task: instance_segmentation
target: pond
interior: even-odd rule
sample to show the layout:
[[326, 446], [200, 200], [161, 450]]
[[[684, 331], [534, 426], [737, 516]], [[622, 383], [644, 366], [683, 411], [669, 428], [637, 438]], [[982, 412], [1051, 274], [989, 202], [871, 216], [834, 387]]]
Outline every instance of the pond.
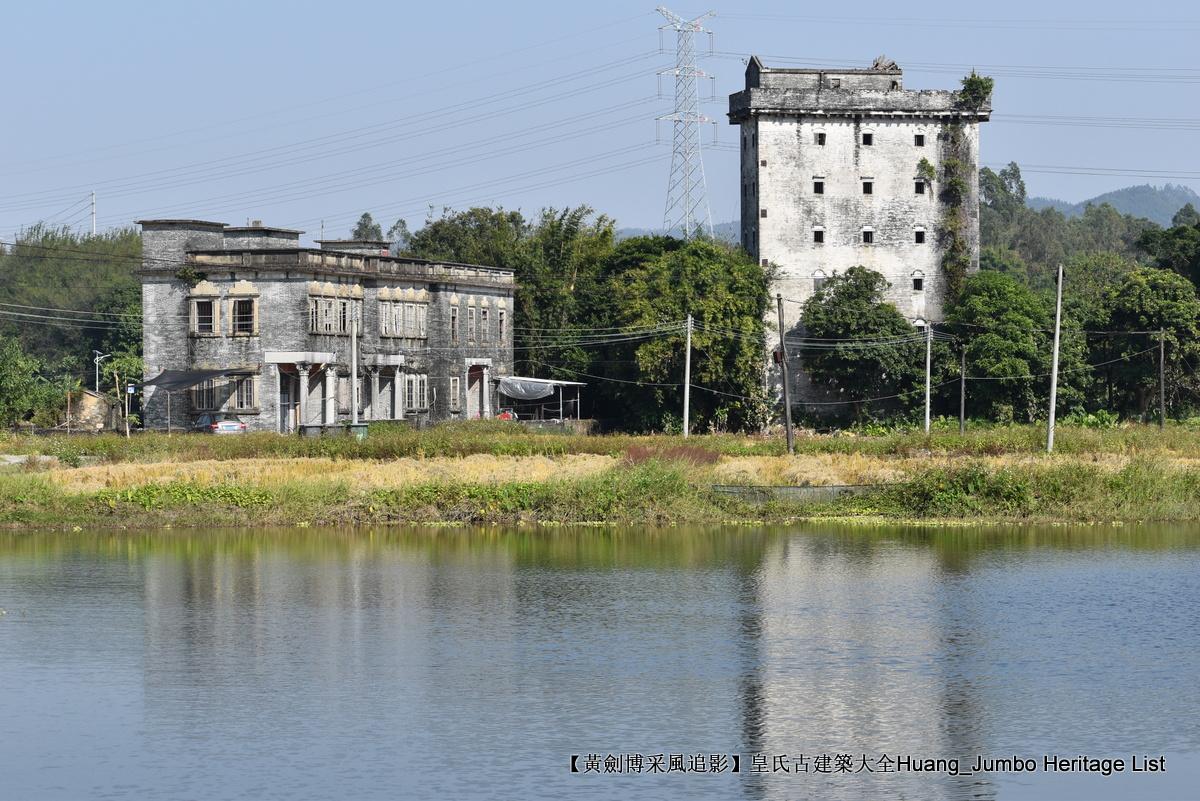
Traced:
[[[13, 533], [0, 535], [0, 767], [6, 799], [574, 799], [747, 798], [1097, 799], [1193, 797], [1200, 780], [1200, 526], [984, 529], [852, 528], [806, 525], [787, 529], [555, 530], [161, 531], [132, 534]], [[972, 770], [981, 756], [993, 769]]]

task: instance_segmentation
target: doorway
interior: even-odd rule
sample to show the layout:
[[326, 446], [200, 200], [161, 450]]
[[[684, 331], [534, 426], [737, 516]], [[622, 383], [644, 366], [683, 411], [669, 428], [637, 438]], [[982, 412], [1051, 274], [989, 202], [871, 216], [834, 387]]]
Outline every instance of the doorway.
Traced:
[[474, 419], [481, 418], [486, 407], [484, 392], [486, 391], [485, 378], [485, 368], [480, 365], [469, 366], [467, 373], [466, 410], [468, 419]]

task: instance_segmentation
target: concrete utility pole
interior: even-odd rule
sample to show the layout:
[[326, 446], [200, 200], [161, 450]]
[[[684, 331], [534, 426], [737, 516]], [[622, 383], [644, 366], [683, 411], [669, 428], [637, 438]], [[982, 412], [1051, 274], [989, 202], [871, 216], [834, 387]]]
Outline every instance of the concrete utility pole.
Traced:
[[1057, 272], [1056, 291], [1056, 309], [1052, 356], [1051, 379], [1047, 439], [1047, 453], [1053, 452], [1056, 414], [1057, 384], [1059, 360], [1062, 301], [1063, 267], [1059, 263]]
[[1160, 328], [1159, 337], [1159, 425], [1160, 429], [1165, 427], [1165, 330]]
[[684, 390], [683, 413], [683, 435], [686, 439], [689, 435], [690, 417], [690, 386], [691, 364], [691, 341], [693, 325], [692, 314], [687, 314], [686, 329], [685, 360]]
[[699, 124], [715, 122], [701, 114], [696, 78], [707, 77], [696, 65], [694, 38], [697, 33], [710, 33], [700, 24], [716, 12], [708, 12], [690, 20], [686, 20], [661, 5], [656, 9], [668, 22], [659, 28], [676, 32], [676, 63], [674, 69], [665, 71], [675, 77], [675, 106], [673, 112], [658, 118], [673, 123], [673, 143], [672, 162], [664, 218], [664, 228], [669, 233], [677, 229], [685, 240], [699, 233], [713, 237], [711, 215], [706, 196], [706, 183], [700, 145]]
[[960, 435], [965, 434], [965, 407], [966, 385], [966, 348], [964, 343], [961, 353], [960, 376], [960, 402], [959, 429]]
[[931, 426], [931, 356], [933, 327], [931, 321], [926, 323], [926, 344], [925, 367], [925, 409], [924, 430], [926, 435], [930, 434]]
[[786, 437], [787, 447], [789, 455], [794, 454], [794, 437], [792, 425], [790, 398], [790, 386], [787, 350], [783, 317], [782, 295], [777, 293], [778, 326], [779, 330], [781, 367], [783, 390], [783, 400], [785, 416]]
[[357, 307], [351, 299], [350, 326], [350, 361], [351, 383], [350, 387], [351, 393], [351, 423], [356, 426], [359, 422], [358, 413], [358, 395], [357, 344]]

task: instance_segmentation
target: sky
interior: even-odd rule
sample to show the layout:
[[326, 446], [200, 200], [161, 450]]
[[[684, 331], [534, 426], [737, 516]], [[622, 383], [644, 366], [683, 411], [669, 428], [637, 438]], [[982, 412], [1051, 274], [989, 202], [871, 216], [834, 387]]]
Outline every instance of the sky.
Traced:
[[[663, 18], [646, 2], [385, 3], [381, 2], [113, 2], [6, 3], [0, 72], [6, 79], [0, 127], [0, 240], [38, 221], [87, 228], [93, 190], [100, 231], [152, 217], [188, 217], [243, 224], [250, 220], [306, 230], [305, 240], [346, 236], [361, 213], [369, 210], [385, 229], [402, 217], [412, 229], [443, 209], [495, 204], [527, 212], [585, 204], [629, 227], [661, 227], [671, 158], [669, 124], [655, 121], [672, 110], [672, 81], [656, 74], [674, 65], [673, 37], [658, 34]], [[702, 108], [716, 122], [703, 131], [708, 197], [714, 223], [738, 219], [737, 136], [725, 117], [729, 94], [743, 87], [744, 58], [758, 53], [768, 66], [864, 66], [883, 53], [905, 68], [905, 88], [954, 88], [972, 67], [995, 78], [994, 117], [981, 132], [981, 161], [990, 166], [1020, 163], [1031, 194], [1076, 201], [1131, 184], [1177, 182], [1199, 190], [1200, 66], [1190, 57], [1200, 26], [1200, 9], [1181, 3], [1025, 2], [972, 6], [959, 2], [888, 3], [860, 0], [850, 5], [749, 2], [672, 10], [689, 18], [711, 10], [712, 56], [707, 35], [696, 40], [715, 99]]]

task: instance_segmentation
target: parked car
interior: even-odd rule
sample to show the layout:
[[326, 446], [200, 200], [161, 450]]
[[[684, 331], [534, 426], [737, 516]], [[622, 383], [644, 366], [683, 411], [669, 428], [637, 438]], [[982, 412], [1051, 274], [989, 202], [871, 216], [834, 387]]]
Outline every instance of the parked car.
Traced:
[[199, 417], [193, 427], [194, 431], [217, 434], [238, 434], [247, 432], [247, 425], [234, 415], [224, 415], [204, 414]]

